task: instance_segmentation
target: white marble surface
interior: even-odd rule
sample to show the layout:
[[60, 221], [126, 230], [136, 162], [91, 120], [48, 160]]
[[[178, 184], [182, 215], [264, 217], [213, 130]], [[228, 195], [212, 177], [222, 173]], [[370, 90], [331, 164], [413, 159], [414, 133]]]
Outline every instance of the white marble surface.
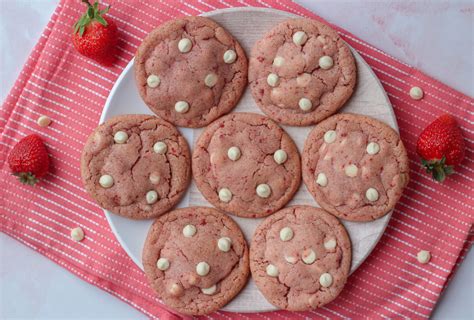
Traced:
[[[373, 1], [369, 2], [355, 1], [319, 1], [307, 0], [299, 2], [333, 23], [337, 24], [394, 56], [419, 68], [436, 78], [469, 95], [474, 96], [474, 69], [473, 65], [474, 47], [474, 5], [472, 1], [457, 1], [443, 2], [439, 1], [393, 2]], [[110, 295], [82, 281], [44, 257], [5, 235], [0, 234], [0, 319], [25, 318], [47, 319], [54, 318], [97, 319], [116, 318], [145, 319], [142, 314]], [[0, 0], [0, 97], [3, 101], [17, 76], [31, 49], [38, 39], [58, 0]], [[474, 306], [470, 300], [474, 295], [474, 255], [471, 251], [441, 299], [433, 315], [437, 319], [474, 319]]]

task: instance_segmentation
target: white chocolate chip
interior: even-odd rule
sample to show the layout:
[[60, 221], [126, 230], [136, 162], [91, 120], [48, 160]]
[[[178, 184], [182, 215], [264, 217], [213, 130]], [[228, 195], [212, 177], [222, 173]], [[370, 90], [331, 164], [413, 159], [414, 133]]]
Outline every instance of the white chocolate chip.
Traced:
[[316, 253], [311, 249], [307, 249], [303, 251], [302, 255], [302, 259], [305, 264], [312, 264], [315, 262], [316, 258]]
[[208, 288], [201, 288], [201, 292], [204, 294], [208, 295], [212, 295], [216, 293], [217, 289], [217, 287], [218, 286], [214, 285]]
[[328, 182], [327, 176], [323, 173], [319, 173], [316, 180], [316, 183], [322, 187], [323, 187], [327, 186]]
[[162, 271], [164, 271], [168, 269], [170, 265], [170, 263], [168, 259], [166, 258], [159, 258], [156, 264], [158, 269]]
[[115, 133], [114, 138], [115, 143], [120, 144], [121, 144], [125, 143], [128, 139], [128, 134], [126, 132], [122, 131], [119, 131]]
[[273, 61], [273, 65], [277, 67], [281, 67], [284, 64], [285, 60], [284, 58], [280, 56], [276, 56]]
[[380, 150], [380, 145], [374, 142], [370, 142], [367, 146], [366, 150], [368, 154], [373, 155], [377, 154]]
[[314, 294], [310, 296], [309, 296], [308, 300], [308, 304], [313, 308], [317, 308], [320, 303], [320, 296], [315, 294]]
[[324, 135], [324, 141], [327, 143], [333, 143], [336, 139], [337, 136], [336, 131], [332, 130], [328, 130]]
[[329, 239], [328, 241], [324, 242], [324, 248], [327, 250], [334, 250], [336, 248], [337, 242], [335, 239]]
[[346, 175], [349, 177], [356, 177], [358, 172], [358, 169], [356, 165], [352, 164], [346, 166], [344, 170]]
[[196, 285], [199, 281], [198, 277], [194, 274], [192, 273], [188, 273], [186, 277], [185, 278], [190, 285]]
[[419, 100], [423, 98], [424, 94], [422, 89], [420, 87], [414, 86], [416, 87], [412, 87], [409, 92], [410, 97], [415, 100]]
[[287, 158], [287, 154], [284, 150], [280, 149], [276, 151], [275, 152], [273, 156], [274, 160], [277, 164], [282, 164], [286, 162]]
[[334, 63], [332, 57], [328, 56], [322, 56], [319, 60], [319, 64], [320, 68], [324, 69], [325, 70], [332, 68]]
[[320, 42], [320, 43], [324, 45], [326, 42], [326, 40], [324, 36], [320, 35], [318, 36], [317, 36], [316, 40]]
[[293, 238], [294, 234], [293, 230], [289, 227], [285, 227], [281, 229], [279, 235], [281, 240], [286, 242], [287, 241], [291, 240]]
[[229, 148], [227, 154], [229, 159], [233, 161], [237, 161], [241, 156], [241, 152], [239, 148], [235, 146]]
[[77, 242], [82, 241], [84, 238], [84, 233], [82, 228], [78, 227], [71, 229], [70, 235], [73, 240]]
[[220, 251], [227, 252], [230, 250], [231, 246], [232, 243], [230, 238], [226, 237], [220, 237], [218, 241], [218, 247]]
[[154, 75], [152, 74], [147, 77], [147, 85], [152, 88], [155, 88], [159, 86], [161, 81], [159, 77], [160, 76]]
[[272, 277], [278, 277], [279, 273], [279, 272], [278, 268], [274, 265], [273, 264], [269, 264], [266, 268], [266, 274]]
[[379, 199], [379, 195], [378, 191], [374, 188], [368, 188], [366, 192], [366, 198], [370, 201], [377, 201]]
[[175, 103], [175, 111], [179, 113], [185, 113], [189, 110], [189, 106], [188, 102], [184, 101], [179, 101]]
[[185, 38], [182, 38], [178, 43], [178, 48], [180, 52], [185, 53], [189, 52], [190, 51], [192, 47], [192, 43], [189, 39]]
[[196, 266], [196, 273], [201, 276], [205, 276], [209, 273], [210, 269], [210, 267], [208, 263], [204, 262], [199, 262]]
[[228, 50], [224, 53], [223, 58], [224, 62], [228, 64], [230, 64], [236, 61], [237, 56], [235, 51], [233, 50]]
[[221, 188], [219, 191], [218, 195], [220, 200], [227, 203], [231, 201], [233, 196], [232, 192], [227, 188]]
[[158, 193], [156, 191], [152, 190], [146, 193], [146, 202], [149, 204], [153, 204], [157, 202], [158, 200]]
[[417, 257], [418, 262], [422, 264], [426, 264], [430, 261], [431, 257], [430, 251], [422, 250], [418, 252]]
[[210, 163], [213, 164], [215, 163], [217, 158], [219, 158], [218, 154], [216, 153], [218, 152], [212, 152], [210, 155]]
[[287, 262], [291, 264], [297, 264], [295, 263], [299, 260], [296, 257], [292, 256], [286, 256], [284, 257]]
[[218, 76], [214, 73], [211, 73], [207, 74], [204, 80], [205, 85], [209, 87], [213, 87], [217, 82], [218, 80]]
[[310, 83], [312, 78], [311, 79], [311, 74], [307, 73], [304, 73], [300, 75], [296, 78], [297, 85], [300, 87], [305, 87]]
[[51, 121], [50, 117], [43, 115], [37, 119], [37, 124], [41, 127], [46, 127], [50, 125]]
[[263, 198], [267, 198], [269, 197], [271, 193], [271, 189], [269, 185], [267, 184], [259, 184], [256, 189], [256, 192], [259, 197]]
[[173, 296], [181, 296], [183, 294], [184, 290], [181, 284], [173, 283], [169, 288], [169, 293]]
[[311, 110], [312, 106], [312, 101], [307, 98], [301, 98], [298, 103], [299, 106], [301, 110], [306, 111], [307, 111]]
[[295, 44], [299, 46], [304, 44], [307, 40], [308, 38], [305, 32], [301, 31], [298, 31], [293, 34], [292, 39]]
[[158, 173], [153, 173], [151, 174], [150, 174], [149, 178], [151, 183], [154, 184], [158, 184], [160, 181], [160, 177]]
[[99, 180], [99, 184], [104, 188], [110, 188], [114, 183], [113, 177], [109, 175], [102, 175]]
[[323, 273], [320, 277], [319, 281], [321, 285], [322, 286], [326, 288], [331, 286], [333, 282], [333, 278], [332, 278], [331, 274], [327, 273]]
[[164, 142], [160, 141], [158, 142], [156, 142], [153, 147], [154, 152], [159, 154], [163, 154], [167, 152], [167, 146]]
[[267, 77], [267, 83], [272, 87], [273, 87], [277, 86], [279, 82], [279, 78], [278, 75], [274, 73], [270, 73]]
[[183, 235], [188, 238], [192, 237], [196, 234], [197, 230], [195, 226], [190, 224], [184, 227], [182, 231]]

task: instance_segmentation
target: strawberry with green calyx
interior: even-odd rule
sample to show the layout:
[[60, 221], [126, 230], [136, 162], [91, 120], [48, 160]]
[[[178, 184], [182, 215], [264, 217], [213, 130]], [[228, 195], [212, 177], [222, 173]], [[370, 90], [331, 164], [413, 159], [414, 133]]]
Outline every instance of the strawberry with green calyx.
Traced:
[[48, 173], [49, 165], [49, 157], [45, 146], [41, 138], [37, 134], [32, 134], [20, 140], [13, 148], [8, 156], [8, 163], [13, 175], [18, 176], [20, 182], [29, 185], [33, 185], [37, 183], [39, 179], [46, 175]]
[[87, 10], [74, 25], [72, 38], [74, 46], [79, 53], [96, 61], [104, 65], [112, 65], [115, 58], [116, 47], [118, 40], [118, 30], [116, 24], [108, 17], [106, 15], [110, 8], [110, 6], [104, 9], [100, 10], [97, 0], [92, 6], [88, 0], [82, 0], [87, 6]]
[[422, 159], [422, 163], [426, 169], [427, 173], [430, 173], [436, 181], [443, 182], [447, 175], [454, 173], [454, 167], [462, 162], [465, 152], [465, 144], [463, 136], [455, 118], [449, 114], [445, 114], [438, 118], [424, 129], [420, 135], [417, 142], [417, 153]]

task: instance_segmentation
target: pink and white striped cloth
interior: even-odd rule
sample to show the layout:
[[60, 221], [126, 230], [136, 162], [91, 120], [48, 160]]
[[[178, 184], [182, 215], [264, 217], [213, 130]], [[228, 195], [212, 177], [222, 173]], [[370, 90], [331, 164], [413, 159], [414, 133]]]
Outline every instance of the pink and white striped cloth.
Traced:
[[[82, 148], [87, 136], [96, 125], [109, 92], [120, 73], [133, 56], [137, 47], [148, 32], [164, 21], [183, 15], [196, 15], [216, 9], [237, 6], [270, 7], [317, 19], [322, 19], [290, 1], [246, 0], [163, 1], [152, 4], [148, 1], [136, 5], [136, 1], [113, 1], [111, 13], [121, 31], [117, 64], [112, 68], [105, 68], [79, 55], [70, 42], [71, 26], [84, 9], [78, 0], [63, 0], [57, 8], [0, 111], [0, 147], [2, 187], [0, 191], [0, 230], [46, 256], [85, 280], [120, 298], [151, 318], [175, 319], [181, 317], [160, 304], [147, 284], [143, 274], [122, 249], [113, 235], [101, 210], [84, 191], [80, 179], [79, 161]], [[395, 211], [386, 232], [370, 257], [350, 278], [344, 291], [333, 303], [315, 311], [295, 313], [283, 311], [255, 314], [238, 314], [219, 312], [209, 315], [210, 319], [251, 318], [277, 319], [300, 318], [370, 318], [393, 317], [427, 318], [457, 265], [461, 262], [473, 241], [474, 202], [473, 115], [474, 100], [446, 86], [375, 48], [346, 31], [336, 27], [344, 39], [362, 55], [380, 79], [394, 107], [401, 133], [410, 157], [411, 181]], [[447, 112], [457, 116], [467, 143], [466, 160], [444, 184], [433, 182], [420, 165], [415, 152], [416, 139], [421, 130], [437, 116]], [[12, 146], [23, 137], [36, 132], [46, 141], [53, 160], [51, 173], [35, 187], [21, 186], [10, 173], [5, 160]], [[80, 225], [86, 232], [86, 239], [78, 244], [69, 238], [70, 229]], [[410, 99], [406, 92], [414, 85], [424, 88], [425, 96], [420, 102]], [[429, 264], [421, 265], [415, 260], [419, 249], [431, 250], [433, 258]], [[36, 125], [36, 118], [44, 113], [54, 120], [49, 128], [41, 128]]]

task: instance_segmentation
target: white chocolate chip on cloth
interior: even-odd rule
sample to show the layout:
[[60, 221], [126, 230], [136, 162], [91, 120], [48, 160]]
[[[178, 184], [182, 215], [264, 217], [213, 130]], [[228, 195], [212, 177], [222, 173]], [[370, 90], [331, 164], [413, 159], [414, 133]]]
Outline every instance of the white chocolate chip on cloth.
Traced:
[[84, 238], [84, 232], [82, 228], [81, 227], [77, 227], [72, 229], [70, 234], [72, 239], [77, 242], [79, 242], [83, 240]]
[[417, 254], [417, 259], [419, 263], [423, 264], [427, 264], [431, 259], [431, 253], [429, 251], [425, 250], [420, 250]]
[[249, 62], [249, 83], [254, 100], [263, 112], [278, 123], [296, 126], [306, 126], [318, 123], [340, 109], [351, 96], [355, 87], [357, 76], [355, 60], [348, 46], [339, 36], [337, 32], [324, 23], [310, 19], [298, 18], [284, 21], [277, 25], [256, 42], [251, 52]]
[[[229, 216], [212, 208], [198, 207], [190, 207], [171, 211], [155, 220], [149, 231], [143, 250], [142, 259], [145, 273], [151, 286], [156, 292], [159, 299], [170, 308], [178, 312], [189, 315], [202, 315], [211, 313], [221, 308], [234, 298], [245, 285], [249, 275], [249, 265], [248, 248], [243, 235], [239, 227]], [[193, 237], [189, 238], [182, 234], [182, 230], [189, 225], [194, 226], [197, 231]], [[163, 261], [165, 257], [167, 264]]]
[[96, 128], [89, 137], [84, 147], [81, 159], [81, 173], [83, 182], [87, 191], [101, 207], [113, 213], [134, 219], [147, 219], [156, 217], [170, 210], [181, 198], [184, 194], [190, 181], [191, 175], [190, 152], [186, 141], [175, 127], [169, 123], [157, 117], [148, 115], [122, 115], [110, 119]]
[[213, 122], [202, 132], [196, 143], [192, 160], [192, 170], [195, 182], [202, 195], [214, 206], [223, 211], [243, 217], [261, 217], [266, 216], [282, 208], [292, 197], [300, 185], [301, 168], [300, 159], [296, 146], [288, 134], [274, 122], [265, 116], [249, 113], [232, 113]]
[[41, 127], [46, 127], [50, 125], [51, 123], [52, 122], [50, 117], [43, 115], [37, 119], [37, 124]]
[[306, 140], [302, 157], [302, 169], [304, 183], [318, 204], [324, 209], [340, 218], [353, 221], [371, 221], [379, 218], [392, 210], [399, 199], [409, 179], [409, 164], [406, 150], [398, 134], [387, 125], [375, 119], [366, 116], [341, 113], [330, 117], [320, 123], [311, 131]]
[[136, 83], [141, 97], [151, 110], [160, 117], [178, 126], [196, 128], [205, 126], [214, 120], [231, 111], [239, 100], [247, 84], [248, 62], [244, 51], [236, 39], [221, 26], [209, 18], [189, 16], [165, 22], [149, 33], [145, 38], [136, 53], [134, 66]]
[[412, 87], [409, 92], [410, 97], [415, 100], [421, 100], [423, 98], [424, 94], [423, 90], [419, 87], [415, 86], [416, 87]]
[[[266, 218], [257, 228], [254, 234], [250, 248], [250, 266], [253, 278], [258, 288], [267, 300], [278, 308], [293, 311], [305, 311], [320, 307], [335, 299], [342, 290], [349, 274], [351, 263], [351, 245], [349, 237], [344, 227], [337, 218], [319, 208], [304, 206], [294, 206], [285, 208]], [[281, 241], [282, 230], [289, 228], [294, 233], [290, 241]], [[325, 243], [328, 239], [332, 239], [330, 251], [326, 248]]]

